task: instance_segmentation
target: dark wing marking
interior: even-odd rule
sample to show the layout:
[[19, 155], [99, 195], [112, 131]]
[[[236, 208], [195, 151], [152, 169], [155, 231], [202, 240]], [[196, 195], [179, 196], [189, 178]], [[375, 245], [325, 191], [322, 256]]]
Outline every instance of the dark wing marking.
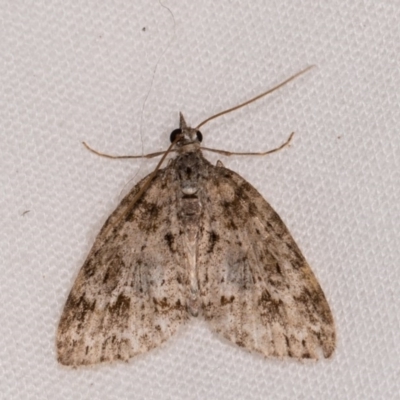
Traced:
[[204, 219], [200, 229], [198, 267], [200, 291], [202, 297], [203, 313], [213, 330], [217, 332], [230, 341], [249, 350], [259, 352], [266, 356], [309, 358], [329, 357], [335, 349], [335, 330], [331, 311], [321, 288], [302, 254], [279, 216], [253, 187], [237, 174], [223, 167], [214, 167], [213, 177], [204, 183]]
[[63, 364], [75, 366], [119, 359], [126, 360], [136, 354], [144, 352], [159, 345], [170, 337], [187, 318], [186, 304], [188, 281], [184, 255], [177, 244], [179, 235], [177, 231], [175, 199], [177, 181], [171, 168], [167, 168], [158, 172], [151, 185], [131, 211], [126, 212], [146, 178], [134, 187], [109, 218], [98, 235], [92, 249], [79, 273], [66, 303], [59, 325], [57, 337], [58, 361]]

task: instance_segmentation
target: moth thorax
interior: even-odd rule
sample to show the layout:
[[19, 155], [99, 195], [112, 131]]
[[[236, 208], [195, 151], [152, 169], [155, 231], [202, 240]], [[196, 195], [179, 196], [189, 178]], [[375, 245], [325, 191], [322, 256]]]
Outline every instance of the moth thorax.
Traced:
[[177, 147], [177, 151], [180, 153], [192, 153], [200, 150], [200, 143], [196, 142], [194, 142], [192, 143], [184, 144], [183, 146], [179, 147]]
[[183, 183], [181, 189], [183, 194], [186, 195], [194, 195], [196, 194], [198, 190], [198, 186], [196, 183], [189, 181]]

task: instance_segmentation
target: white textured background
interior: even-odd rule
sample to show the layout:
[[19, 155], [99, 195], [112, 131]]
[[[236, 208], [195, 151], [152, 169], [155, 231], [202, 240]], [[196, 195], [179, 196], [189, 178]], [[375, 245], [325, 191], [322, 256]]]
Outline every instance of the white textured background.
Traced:
[[[0, 1], [0, 312], [0, 399], [400, 399], [400, 135], [400, 3], [396, 1], [251, 0], [191, 1], [164, 0], [176, 19], [156, 0], [82, 1]], [[208, 124], [202, 129], [207, 146], [241, 151], [274, 148], [284, 141], [292, 130], [297, 132], [290, 148], [270, 157], [221, 158], [226, 166], [239, 172], [262, 193], [283, 218], [318, 277], [335, 315], [339, 342], [333, 358], [315, 364], [265, 359], [224, 343], [210, 333], [203, 322], [197, 319], [161, 348], [125, 363], [72, 370], [56, 364], [55, 335], [61, 311], [73, 282], [101, 225], [131, 185], [154, 168], [154, 160], [113, 161], [91, 155], [80, 143], [83, 139], [99, 150], [113, 154], [128, 154], [164, 150], [169, 143], [169, 133], [177, 126], [180, 109], [193, 126], [210, 115], [252, 97], [312, 63], [319, 67], [262, 101]]]

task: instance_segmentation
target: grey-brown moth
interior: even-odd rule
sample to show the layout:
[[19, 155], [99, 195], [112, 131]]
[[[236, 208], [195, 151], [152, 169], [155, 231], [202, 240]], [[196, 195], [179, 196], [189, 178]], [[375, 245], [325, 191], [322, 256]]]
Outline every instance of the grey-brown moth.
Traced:
[[[308, 264], [282, 220], [255, 188], [236, 173], [218, 163], [213, 165], [203, 157], [200, 144], [202, 139], [199, 127], [189, 128], [181, 114], [179, 129], [174, 130], [171, 135], [171, 147], [177, 154], [165, 168], [159, 168], [139, 182], [122, 201], [103, 226], [70, 292], [62, 314], [57, 333], [57, 349], [59, 362], [66, 365], [77, 366], [128, 359], [158, 346], [174, 334], [189, 318], [199, 316], [205, 319], [213, 330], [226, 339], [250, 351], [258, 352], [267, 357], [292, 357], [296, 359], [330, 357], [335, 347], [335, 330], [332, 314], [324, 294]], [[295, 78], [299, 74], [256, 98], [261, 97]]]

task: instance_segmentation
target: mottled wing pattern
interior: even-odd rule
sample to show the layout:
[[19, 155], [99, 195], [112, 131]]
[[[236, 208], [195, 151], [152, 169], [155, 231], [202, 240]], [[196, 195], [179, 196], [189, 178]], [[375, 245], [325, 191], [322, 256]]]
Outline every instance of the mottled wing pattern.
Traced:
[[335, 335], [334, 324], [330, 309], [323, 292], [310, 268], [280, 217], [251, 185], [235, 173], [221, 166], [216, 166], [204, 186], [204, 216], [200, 229], [198, 267], [200, 291], [202, 298], [204, 316], [214, 330], [230, 341], [251, 351], [255, 351], [267, 356], [303, 358], [312, 358], [329, 357], [335, 349]]
[[176, 217], [175, 197], [178, 192], [175, 171], [168, 167], [159, 171], [150, 186], [130, 211], [132, 200], [143, 185], [146, 178], [133, 188], [106, 222], [98, 236], [76, 280], [66, 303], [59, 325], [57, 337], [58, 360], [63, 364], [76, 366], [120, 359], [126, 360], [136, 354], [144, 352], [159, 345], [171, 336], [187, 318], [186, 306], [188, 279], [183, 254], [175, 239], [179, 235]]

